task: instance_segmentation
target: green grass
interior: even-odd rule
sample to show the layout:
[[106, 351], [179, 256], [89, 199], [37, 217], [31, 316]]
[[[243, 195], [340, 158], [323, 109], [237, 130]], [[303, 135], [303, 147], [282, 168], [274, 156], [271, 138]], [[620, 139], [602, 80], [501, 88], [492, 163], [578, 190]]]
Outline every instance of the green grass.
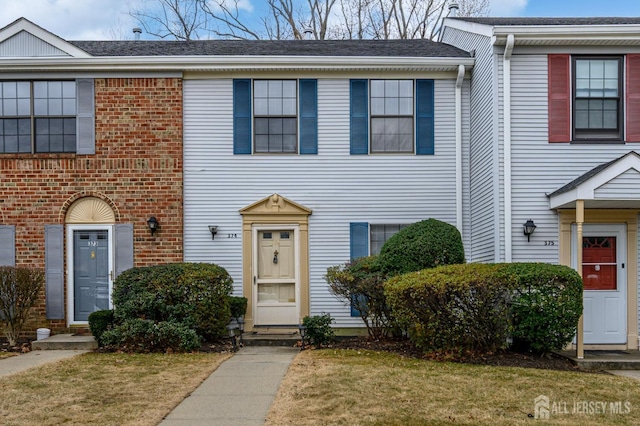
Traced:
[[[294, 424], [363, 425], [433, 425], [451, 423], [469, 425], [521, 425], [534, 423], [534, 399], [540, 395], [549, 397], [551, 404], [550, 409], [559, 408], [545, 424], [575, 425], [589, 424], [614, 425], [637, 424], [640, 413], [640, 383], [633, 379], [602, 374], [437, 362], [401, 357], [395, 354], [347, 350], [304, 351], [296, 359], [289, 370], [267, 420], [268, 425]], [[597, 401], [607, 402], [607, 412], [611, 403], [630, 403], [630, 413], [624, 414], [573, 413], [574, 403], [590, 403]], [[565, 404], [569, 413], [564, 413]]]
[[111, 354], [90, 353], [46, 365], [0, 379], [0, 424], [5, 425], [57, 425], [61, 424], [140, 425], [155, 425], [217, 368], [220, 363], [230, 355], [222, 354]]

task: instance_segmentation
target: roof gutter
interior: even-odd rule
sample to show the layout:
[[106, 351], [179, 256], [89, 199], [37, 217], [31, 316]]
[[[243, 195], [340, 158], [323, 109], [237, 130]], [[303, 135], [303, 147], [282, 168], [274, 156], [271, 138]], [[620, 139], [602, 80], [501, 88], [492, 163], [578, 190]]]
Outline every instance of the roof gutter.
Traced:
[[508, 34], [503, 57], [503, 108], [504, 114], [503, 137], [504, 161], [504, 195], [505, 257], [505, 262], [512, 262], [512, 198], [511, 187], [512, 183], [511, 158], [511, 58], [515, 42], [515, 38], [513, 34]]
[[443, 70], [456, 71], [459, 63], [472, 68], [474, 62], [474, 58], [446, 57], [394, 57], [296, 56], [202, 56], [104, 57], [74, 58], [66, 56], [42, 58], [0, 58], [0, 66], [3, 72], [38, 70], [55, 71], [76, 71], [80, 70], [93, 71], [133, 71], [137, 70], [154, 71], [161, 70], [192, 71], [275, 70], [363, 70], [381, 69], [393, 71], [414, 70]]

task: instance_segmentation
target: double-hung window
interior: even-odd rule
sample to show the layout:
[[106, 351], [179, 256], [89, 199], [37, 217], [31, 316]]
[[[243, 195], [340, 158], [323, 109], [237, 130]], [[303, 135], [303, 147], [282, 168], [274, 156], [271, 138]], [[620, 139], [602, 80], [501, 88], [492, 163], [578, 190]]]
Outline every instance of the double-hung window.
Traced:
[[622, 57], [582, 57], [578, 56], [573, 58], [574, 94], [573, 104], [574, 140], [584, 140], [588, 139], [603, 140], [622, 140]]
[[405, 79], [352, 79], [350, 83], [350, 154], [355, 155], [382, 154], [403, 154], [434, 155], [434, 80], [421, 79], [417, 80]]
[[369, 224], [370, 232], [370, 251], [371, 255], [375, 255], [379, 254], [382, 247], [386, 241], [402, 229], [409, 225], [403, 224]]
[[295, 80], [254, 80], [254, 134], [255, 153], [297, 153], [297, 89]]
[[619, 143], [640, 141], [640, 122], [637, 118], [640, 113], [640, 54], [614, 55], [588, 55], [548, 54], [548, 134], [550, 143]]
[[301, 79], [297, 80], [275, 79], [266, 80], [235, 79], [233, 83], [234, 147], [234, 154], [317, 154], [317, 79]]
[[371, 110], [371, 153], [412, 153], [414, 149], [414, 95], [413, 80], [370, 80], [370, 86], [371, 94], [370, 98]]
[[0, 153], [71, 153], [76, 152], [76, 81], [0, 81], [1, 104], [0, 109]]

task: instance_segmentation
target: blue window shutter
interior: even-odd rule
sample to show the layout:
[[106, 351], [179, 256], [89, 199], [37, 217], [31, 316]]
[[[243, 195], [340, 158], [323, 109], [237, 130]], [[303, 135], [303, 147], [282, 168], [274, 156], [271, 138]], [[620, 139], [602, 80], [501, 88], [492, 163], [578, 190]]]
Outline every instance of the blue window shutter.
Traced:
[[[355, 222], [350, 224], [350, 256], [351, 260], [369, 255], [369, 228], [367, 222]], [[354, 299], [362, 296], [353, 294], [351, 302], [351, 316], [356, 317], [361, 316], [360, 311], [354, 308]]]
[[317, 83], [317, 79], [302, 79], [299, 81], [300, 105], [300, 154], [318, 154], [318, 132]]
[[368, 155], [368, 80], [360, 79], [350, 80], [350, 154], [355, 155]]
[[233, 79], [233, 135], [234, 141], [233, 154], [251, 154], [252, 129], [251, 122], [251, 79]]
[[134, 265], [134, 251], [133, 224], [124, 223], [126, 224], [116, 224], [115, 227], [115, 275], [116, 277], [126, 270], [131, 269]]
[[65, 319], [64, 292], [64, 276], [63, 225], [45, 225], [45, 282], [46, 304], [46, 319]]
[[0, 225], [0, 266], [15, 266], [15, 226], [11, 225]]
[[350, 224], [350, 257], [352, 260], [360, 257], [369, 256], [369, 251], [368, 243], [369, 239], [369, 231], [367, 222], [355, 222]]
[[89, 79], [84, 78], [76, 80], [77, 90], [77, 107], [76, 130], [76, 135], [77, 141], [76, 154], [89, 155], [95, 154], [95, 138], [94, 97], [94, 79]]
[[416, 155], [434, 155], [434, 80], [416, 80]]

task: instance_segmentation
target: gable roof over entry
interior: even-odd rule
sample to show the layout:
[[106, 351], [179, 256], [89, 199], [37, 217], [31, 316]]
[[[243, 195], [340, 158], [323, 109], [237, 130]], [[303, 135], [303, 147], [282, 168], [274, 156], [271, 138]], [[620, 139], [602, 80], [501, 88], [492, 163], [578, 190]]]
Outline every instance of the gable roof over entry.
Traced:
[[549, 205], [551, 209], [574, 208], [577, 200], [584, 200], [586, 208], [631, 208], [635, 209], [640, 208], [640, 155], [633, 150], [623, 156], [606, 163], [601, 164], [573, 180], [549, 195]]

